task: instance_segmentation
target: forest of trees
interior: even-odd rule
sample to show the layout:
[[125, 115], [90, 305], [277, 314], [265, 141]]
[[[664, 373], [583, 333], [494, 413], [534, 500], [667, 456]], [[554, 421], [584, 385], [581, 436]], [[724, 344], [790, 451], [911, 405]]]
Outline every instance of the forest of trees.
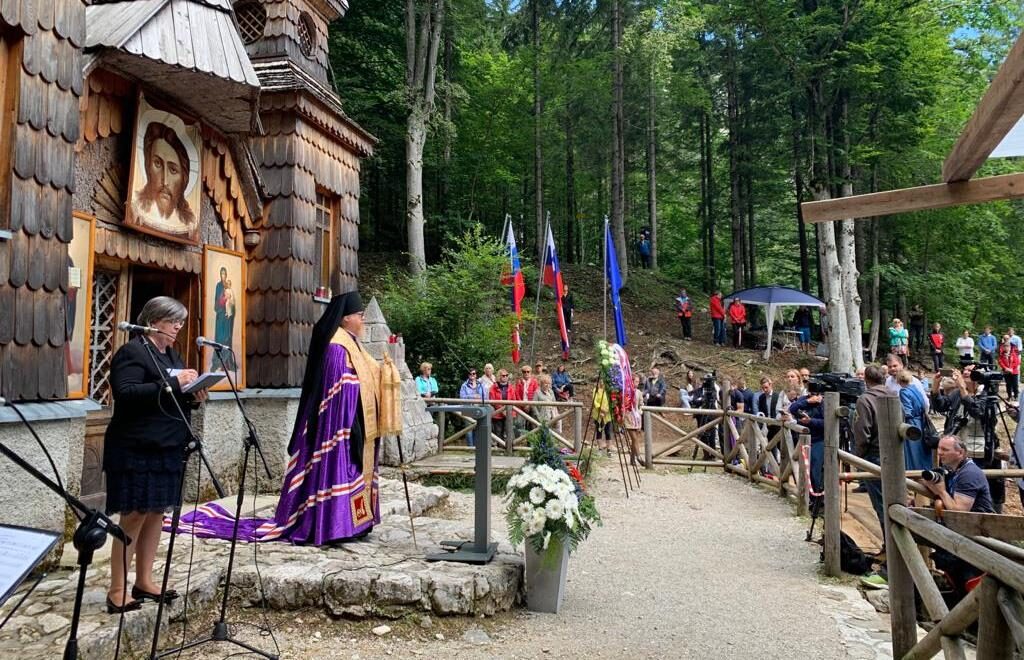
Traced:
[[[633, 260], [639, 231], [651, 227], [658, 271], [694, 289], [735, 289], [768, 282], [792, 285], [828, 299], [860, 297], [860, 315], [847, 319], [852, 335], [861, 316], [884, 320], [917, 302], [953, 330], [988, 323], [1024, 322], [1024, 300], [1009, 294], [1019, 283], [1024, 229], [1020, 204], [1004, 202], [853, 222], [804, 225], [798, 202], [939, 182], [942, 162], [1019, 32], [1024, 12], [1018, 0], [399, 0], [355, 0], [346, 18], [332, 28], [330, 49], [336, 85], [350, 115], [380, 139], [375, 157], [363, 165], [362, 250], [409, 251], [412, 272], [437, 259], [450, 240], [477, 222], [497, 236], [507, 213], [515, 220], [523, 253], [533, 253], [550, 216], [563, 263], [599, 263], [603, 217], [611, 219], [621, 260]], [[981, 175], [1020, 170], [1014, 160], [991, 160]]]

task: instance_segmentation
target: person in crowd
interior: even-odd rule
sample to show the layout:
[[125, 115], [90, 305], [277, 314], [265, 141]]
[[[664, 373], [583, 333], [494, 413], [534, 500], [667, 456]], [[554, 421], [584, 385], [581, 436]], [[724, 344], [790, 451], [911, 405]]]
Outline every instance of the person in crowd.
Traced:
[[643, 399], [643, 404], [650, 406], [662, 406], [665, 404], [666, 390], [666, 384], [662, 376], [658, 367], [653, 367], [648, 377], [643, 383], [642, 393]]
[[420, 366], [420, 375], [415, 378], [415, 382], [419, 395], [423, 398], [427, 399], [437, 397], [439, 390], [436, 379], [432, 375], [432, 364], [429, 362], [423, 362]]
[[684, 341], [692, 341], [692, 324], [693, 304], [689, 297], [685, 288], [681, 288], [678, 296], [675, 300], [675, 308], [676, 314], [680, 321], [682, 334]]
[[[897, 382], [900, 386], [899, 395], [904, 417], [904, 422], [914, 427], [923, 433], [925, 426], [925, 416], [928, 410], [927, 397], [917, 388], [913, 384], [916, 379], [908, 370], [901, 370], [897, 376]], [[907, 438], [904, 443], [905, 469], [910, 470], [919, 470], [928, 469], [932, 466], [931, 455], [921, 439], [914, 440]]]
[[[891, 395], [885, 385], [887, 373], [881, 366], [872, 364], [865, 367], [864, 372], [865, 392], [857, 399], [856, 414], [852, 429], [854, 440], [854, 454], [880, 466], [879, 426], [878, 421], [881, 411], [880, 407], [884, 398]], [[876, 479], [860, 482], [868, 494], [882, 530], [885, 526], [881, 481]]]
[[[485, 400], [488, 392], [478, 378], [478, 374], [476, 369], [471, 368], [468, 373], [467, 379], [461, 384], [459, 395], [459, 399], [471, 400], [481, 402]], [[472, 433], [466, 434], [467, 446], [474, 447], [474, 437]]]
[[539, 376], [548, 372], [543, 360], [539, 360], [535, 363], [533, 373], [535, 377], [539, 378]]
[[747, 388], [745, 377], [739, 374], [733, 381], [733, 387], [730, 393], [730, 405], [732, 410], [752, 414], [754, 394], [751, 390]]
[[[721, 410], [722, 388], [718, 382], [707, 388], [702, 378], [694, 378], [694, 388], [690, 394], [690, 404], [693, 409], [708, 410]], [[728, 443], [725, 436], [722, 432], [721, 425], [717, 424], [701, 434], [701, 441], [710, 447], [719, 449], [724, 453], [728, 452], [727, 447]], [[697, 427], [701, 427], [712, 421], [712, 416], [697, 414], [695, 420]], [[710, 460], [713, 456], [704, 449], [703, 454], [703, 460]]]
[[949, 471], [942, 483], [937, 484], [923, 479], [918, 481], [934, 495], [937, 500], [941, 500], [946, 510], [980, 513], [996, 513], [989, 484], [981, 468], [967, 454], [967, 450], [963, 441], [955, 435], [945, 435], [940, 438], [938, 448], [938, 456], [940, 464]]
[[713, 344], [717, 346], [724, 346], [726, 342], [726, 337], [725, 322], [726, 314], [721, 291], [716, 289], [709, 300], [709, 314], [712, 321], [713, 331]]
[[494, 373], [494, 366], [490, 362], [484, 365], [483, 373], [479, 379], [484, 389], [484, 392], [489, 394], [490, 390], [496, 382], [496, 379]]
[[552, 384], [557, 400], [562, 401], [570, 401], [574, 396], [574, 385], [571, 377], [566, 368], [566, 364], [559, 364], [552, 376]]
[[[521, 369], [521, 377], [516, 381], [513, 394], [514, 399], [520, 401], [529, 402], [533, 400], [533, 396], [537, 389], [538, 385], [537, 381], [533, 374], [531, 367], [524, 365]], [[531, 409], [528, 405], [524, 407], [524, 411], [529, 413]]]
[[920, 304], [915, 304], [908, 314], [910, 330], [909, 341], [909, 345], [916, 351], [920, 351], [923, 345], [924, 337], [925, 314]]
[[733, 298], [728, 308], [728, 316], [733, 335], [733, 347], [738, 348], [742, 347], [743, 330], [747, 323], [747, 312], [744, 304], [738, 298]]
[[[111, 555], [111, 576], [106, 598], [106, 609], [109, 614], [138, 610], [144, 600], [169, 602], [179, 595], [172, 589], [162, 592], [153, 575], [153, 566], [160, 539], [165, 512], [181, 501], [180, 486], [184, 462], [184, 449], [191, 437], [188, 425], [176, 415], [176, 405], [180, 405], [186, 419], [190, 419], [190, 411], [207, 399], [206, 391], [185, 393], [181, 390], [198, 378], [197, 371], [186, 368], [181, 356], [173, 346], [188, 316], [186, 307], [173, 298], [161, 296], [149, 300], [139, 313], [137, 324], [157, 328], [158, 333], [133, 337], [118, 349], [111, 362], [109, 383], [114, 401], [113, 414], [106, 431], [103, 453], [103, 469], [106, 474], [106, 513], [120, 513], [120, 526], [133, 541], [127, 548], [115, 538]], [[129, 600], [126, 577], [134, 559], [135, 579]]]
[[1016, 335], [1014, 327], [1010, 327], [1006, 330], [1011, 340], [1011, 342], [1016, 348], [1019, 353], [1024, 351], [1024, 344], [1019, 336]]
[[975, 342], [970, 333], [970, 329], [964, 329], [963, 333], [957, 340], [955, 345], [959, 356], [962, 363], [973, 362]]
[[[638, 461], [642, 467], [646, 465], [641, 447], [642, 418], [640, 395], [633, 397], [623, 416], [623, 426], [630, 445], [630, 459], [631, 465], [636, 465]], [[633, 376], [634, 392], [639, 394], [641, 390], [641, 375], [634, 371]]]
[[800, 334], [800, 343], [801, 351], [807, 353], [811, 353], [811, 331], [813, 323], [813, 319], [811, 311], [807, 306], [800, 306], [795, 311], [793, 317], [793, 325]]
[[476, 369], [471, 368], [468, 373], [467, 378], [462, 384], [460, 388], [459, 398], [462, 399], [481, 401], [486, 398], [487, 391], [484, 387], [482, 381], [478, 379], [478, 373]]
[[998, 340], [992, 331], [992, 326], [986, 326], [984, 330], [978, 339], [979, 359], [979, 364], [995, 365], [995, 356], [998, 346]]
[[928, 340], [931, 351], [931, 355], [933, 363], [933, 370], [938, 371], [943, 367], [944, 357], [944, 348], [945, 338], [942, 332], [940, 323], [934, 323], [931, 332], [928, 337]]
[[[508, 371], [504, 369], [500, 369], [497, 376], [497, 380], [490, 390], [488, 398], [490, 400], [506, 401], [513, 400], [515, 387], [511, 384]], [[505, 413], [506, 409], [504, 405], [494, 405], [495, 412], [492, 415], [492, 431], [507, 443], [510, 439], [506, 435]], [[514, 420], [516, 416], [514, 408], [511, 413]]]
[[[550, 403], [556, 400], [555, 393], [552, 387], [552, 377], [547, 373], [539, 375], [537, 379], [538, 386], [532, 398], [533, 402], [546, 402]], [[552, 420], [556, 415], [557, 409], [553, 406], [542, 405], [534, 407], [535, 415], [536, 419], [545, 424], [550, 424]]]
[[1003, 373], [1008, 397], [1013, 401], [1017, 401], [1019, 397], [1019, 378], [1021, 359], [1020, 351], [1013, 342], [1011, 337], [1008, 333], [1003, 338], [998, 350], [998, 365]]
[[[571, 343], [573, 335], [574, 307], [574, 300], [573, 296], [570, 292], [568, 284], [563, 284], [562, 311], [567, 334]], [[568, 359], [568, 355], [564, 355], [562, 359]]]
[[792, 419], [809, 430], [811, 442], [810, 455], [810, 465], [812, 488], [815, 493], [823, 493], [824, 429], [824, 414], [822, 404], [823, 397], [819, 394], [808, 394], [795, 400], [789, 407], [789, 414]]
[[[797, 369], [788, 369], [785, 375], [786, 378], [785, 389], [787, 396], [792, 392], [796, 392], [798, 397], [806, 394], [803, 384], [800, 371]], [[796, 399], [791, 399], [792, 401]]]
[[693, 395], [695, 389], [700, 386], [692, 369], [686, 372], [684, 381], [680, 389], [680, 407], [685, 408], [691, 408]]
[[638, 250], [643, 269], [651, 269], [652, 247], [649, 231], [645, 229], [641, 233], [638, 243]]
[[[986, 479], [981, 467], [970, 458], [965, 444], [957, 435], [946, 435], [940, 438], [937, 451], [940, 464], [949, 471], [938, 484], [924, 479], [918, 481], [932, 493], [937, 503], [941, 501], [943, 510], [981, 513], [997, 513], [1000, 508], [994, 500], [994, 494], [991, 490], [991, 482]], [[936, 568], [949, 576], [958, 600], [966, 595], [966, 585], [968, 581], [981, 575], [981, 571], [946, 550], [939, 548], [932, 552], [932, 559]]]
[[[901, 357], [896, 355], [890, 354], [886, 360], [886, 367], [888, 372], [888, 376], [886, 380], [886, 386], [891, 393], [896, 396], [900, 395], [901, 386], [898, 381], [899, 373], [905, 370]], [[931, 406], [927, 404], [928, 398], [928, 391], [920, 380], [911, 374], [911, 386], [918, 390], [926, 401], [926, 410]]]
[[963, 408], [965, 401], [970, 405], [974, 405], [974, 398], [968, 391], [962, 371], [954, 371], [952, 377], [943, 377], [938, 371], [933, 378], [930, 401], [932, 410], [945, 416], [943, 433], [948, 435], [959, 433], [966, 412]]
[[811, 371], [806, 367], [802, 367], [799, 371], [802, 389], [806, 393], [808, 390], [808, 383], [811, 377]]
[[903, 368], [907, 368], [909, 351], [908, 342], [908, 332], [904, 327], [902, 321], [898, 318], [894, 318], [891, 323], [889, 330], [889, 340], [890, 354], [898, 356], [901, 361]]
[[[770, 419], [781, 419], [783, 412], [787, 410], [791, 403], [784, 392], [774, 390], [772, 379], [768, 376], [763, 376], [760, 380], [760, 392], [752, 400], [752, 413]], [[769, 444], [781, 430], [781, 426], [767, 425], [764, 430]], [[774, 452], [777, 461], [780, 455], [777, 448]]]

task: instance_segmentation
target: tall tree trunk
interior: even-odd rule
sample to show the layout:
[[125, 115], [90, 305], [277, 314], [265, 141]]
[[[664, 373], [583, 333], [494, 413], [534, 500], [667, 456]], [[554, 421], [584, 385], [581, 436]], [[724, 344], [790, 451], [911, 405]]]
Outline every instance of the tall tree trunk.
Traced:
[[416, 0], [406, 0], [405, 21], [406, 53], [406, 97], [409, 109], [406, 138], [406, 222], [410, 272], [414, 275], [422, 275], [426, 266], [424, 231], [423, 154], [429, 120], [435, 109], [435, 88], [439, 46], [444, 24], [445, 0], [424, 0], [419, 6]]
[[623, 284], [627, 282], [628, 270], [628, 255], [625, 237], [625, 181], [623, 73], [623, 65], [621, 47], [623, 24], [620, 0], [612, 0], [612, 84], [613, 100], [612, 104], [613, 132], [612, 175], [612, 216], [611, 221], [619, 268]]
[[453, 136], [452, 123], [453, 102], [452, 95], [452, 81], [454, 53], [453, 43], [454, 39], [452, 27], [450, 23], [444, 31], [443, 58], [443, 73], [445, 82], [443, 108], [445, 123], [445, 136], [442, 155], [442, 163], [441, 174], [438, 189], [438, 208], [442, 216], [446, 215], [449, 207], [449, 194]]
[[729, 167], [730, 187], [730, 208], [733, 276], [733, 289], [738, 290], [744, 288], [746, 279], [746, 245], [745, 241], [740, 164], [739, 107], [739, 92], [737, 88], [735, 56], [734, 47], [730, 38], [726, 47], [727, 66], [728, 70], [726, 80]]
[[410, 272], [415, 275], [423, 274], [426, 264], [424, 229], [425, 224], [423, 202], [423, 152], [427, 130], [427, 121], [421, 112], [413, 112], [408, 116], [406, 138], [406, 166], [407, 246], [410, 262]]
[[648, 214], [651, 233], [651, 267], [656, 270], [658, 266], [657, 260], [658, 232], [657, 201], [656, 135], [656, 82], [655, 71], [652, 64], [649, 83], [648, 124], [647, 129], [648, 137], [647, 160], [648, 206]]
[[575, 178], [573, 115], [571, 109], [565, 116], [565, 152], [566, 196], [566, 221], [567, 225], [566, 238], [566, 263], [575, 263], [578, 252], [576, 241], [577, 208]]
[[540, 69], [541, 45], [539, 0], [531, 0], [532, 20], [534, 99], [533, 103], [534, 123], [534, 178], [535, 200], [536, 244], [537, 253], [541, 254], [546, 238], [544, 234], [543, 177], [542, 130], [542, 106]]
[[879, 251], [879, 242], [880, 226], [877, 218], [869, 221], [871, 225], [870, 252], [871, 285], [870, 289], [871, 293], [870, 297], [871, 305], [870, 314], [871, 321], [870, 352], [871, 356], [877, 356], [879, 339], [882, 325], [881, 315], [880, 292]]
[[748, 160], [748, 166], [745, 178], [745, 194], [747, 225], [746, 229], [747, 247], [747, 257], [748, 259], [746, 283], [748, 287], [756, 286], [756, 259], [755, 236], [755, 221], [752, 174], [750, 168], [751, 163]]
[[716, 226], [714, 177], [713, 163], [714, 147], [710, 113], [705, 111], [703, 115], [704, 119], [705, 169], [705, 176], [707, 189], [705, 215], [707, 232], [709, 292], [713, 292], [718, 286], [716, 260], [716, 249], [715, 230]]
[[[838, 243], [838, 257], [842, 275], [842, 290], [848, 339], [855, 369], [863, 366], [863, 352], [861, 332], [860, 295], [858, 285], [859, 273], [856, 256], [856, 235], [855, 222], [852, 218], [839, 222]], [[848, 121], [848, 101], [844, 95], [841, 111], [841, 129], [843, 134], [842, 175], [842, 197], [849, 197], [853, 195], [853, 184], [850, 158], [851, 146]]]

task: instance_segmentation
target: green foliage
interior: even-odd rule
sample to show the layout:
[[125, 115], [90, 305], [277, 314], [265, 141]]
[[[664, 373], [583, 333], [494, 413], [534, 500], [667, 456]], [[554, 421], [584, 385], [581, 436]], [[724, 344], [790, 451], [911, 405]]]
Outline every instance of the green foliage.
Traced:
[[431, 362], [442, 396], [455, 397], [470, 367], [482, 371], [484, 363], [493, 362], [498, 369], [504, 357], [510, 355], [510, 340], [514, 317], [510, 312], [509, 289], [500, 283], [502, 269], [508, 260], [500, 243], [484, 236], [481, 228], [477, 226], [453, 241], [453, 246], [445, 251], [441, 262], [429, 266], [424, 277], [414, 278], [402, 272], [390, 272], [379, 294], [381, 307], [393, 332], [402, 334], [407, 348], [407, 360], [414, 370], [423, 361]]

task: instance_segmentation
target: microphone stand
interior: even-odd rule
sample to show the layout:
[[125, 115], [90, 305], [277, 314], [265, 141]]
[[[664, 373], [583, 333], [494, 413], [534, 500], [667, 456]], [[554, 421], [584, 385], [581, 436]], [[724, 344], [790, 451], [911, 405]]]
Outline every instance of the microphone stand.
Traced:
[[[219, 617], [213, 626], [213, 630], [210, 636], [187, 643], [175, 648], [158, 653], [156, 651], [158, 632], [154, 634], [154, 644], [150, 660], [154, 660], [211, 642], [229, 642], [244, 649], [249, 652], [273, 660], [277, 660], [277, 656], [265, 652], [230, 636], [226, 617], [238, 537], [238, 532], [244, 497], [245, 482], [251, 450], [254, 449], [261, 460], [269, 480], [272, 476], [259, 442], [257, 432], [239, 396], [236, 385], [227, 366], [223, 353], [229, 348], [220, 345], [212, 347], [228, 380], [234, 399], [248, 430], [244, 443], [244, 451], [242, 469], [239, 480], [235, 514], [230, 543], [229, 557]], [[157, 622], [159, 628], [159, 612]]]
[[[119, 526], [103, 513], [89, 507], [1, 442], [0, 443], [0, 454], [2, 454], [63, 499], [67, 504], [78, 512], [80, 521], [73, 536], [73, 544], [77, 551], [77, 563], [79, 567], [79, 573], [68, 639], [64, 648], [63, 660], [78, 660], [78, 631], [87, 572], [94, 558], [94, 552], [105, 545], [107, 533], [129, 546], [132, 541]], [[8, 403], [41, 447], [45, 447], [34, 428], [13, 403]]]
[[182, 470], [172, 514], [171, 533], [169, 539], [161, 585], [160, 596], [157, 600], [157, 613], [151, 649], [151, 657], [156, 657], [156, 653], [165, 603], [164, 595], [167, 588], [178, 526], [180, 520], [186, 473], [185, 467], [193, 453], [198, 453], [210, 476], [215, 489], [219, 497], [225, 497], [225, 492], [212, 469], [202, 449], [202, 443], [191, 424], [173, 390], [164, 369], [156, 358], [155, 349], [151, 341], [143, 336], [142, 341], [163, 385], [161, 395], [168, 392], [181, 420], [188, 429], [191, 439], [184, 449], [182, 460]]

